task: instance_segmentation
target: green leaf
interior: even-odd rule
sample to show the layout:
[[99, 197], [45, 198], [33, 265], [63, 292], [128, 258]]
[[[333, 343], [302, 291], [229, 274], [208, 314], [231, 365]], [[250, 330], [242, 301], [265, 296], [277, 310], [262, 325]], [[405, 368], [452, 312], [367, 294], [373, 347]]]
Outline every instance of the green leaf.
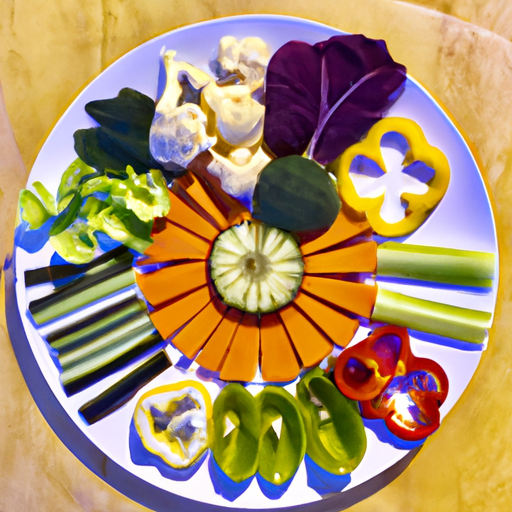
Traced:
[[75, 220], [78, 216], [82, 202], [82, 196], [77, 192], [73, 198], [67, 206], [55, 219], [49, 233], [50, 236], [55, 236], [61, 233], [71, 225]]
[[37, 229], [43, 225], [51, 216], [44, 206], [40, 199], [32, 192], [28, 190], [21, 190], [19, 198], [19, 203], [21, 210], [21, 217], [24, 221], [28, 222], [31, 229]]
[[96, 173], [95, 169], [89, 166], [78, 157], [67, 169], [62, 176], [61, 179], [57, 194], [57, 200], [59, 203], [68, 195], [76, 192], [84, 181], [85, 178], [90, 176], [92, 178]]
[[273, 226], [290, 231], [300, 233], [325, 230], [329, 228], [336, 218], [341, 207], [341, 203], [336, 190], [327, 172], [314, 161], [298, 156], [289, 156], [274, 160], [267, 165], [260, 174], [253, 196], [253, 217]]
[[80, 157], [88, 164], [99, 170], [110, 169], [123, 171], [129, 164], [138, 173], [142, 173], [151, 168], [162, 168], [152, 157], [149, 148], [149, 133], [155, 110], [155, 104], [152, 99], [132, 89], [126, 88], [121, 90], [116, 98], [94, 101], [87, 104], [85, 108], [86, 112], [99, 123], [100, 127], [74, 132], [75, 149]]

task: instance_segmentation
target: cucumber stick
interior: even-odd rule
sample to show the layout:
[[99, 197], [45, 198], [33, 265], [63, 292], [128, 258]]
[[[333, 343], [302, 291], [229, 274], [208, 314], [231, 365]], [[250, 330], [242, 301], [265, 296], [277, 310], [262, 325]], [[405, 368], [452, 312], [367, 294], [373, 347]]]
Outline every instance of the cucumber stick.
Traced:
[[379, 288], [377, 294], [376, 301], [371, 319], [375, 321], [406, 327], [411, 329], [474, 343], [484, 343], [487, 334], [486, 330], [490, 327], [492, 317], [491, 313], [462, 308], [411, 297]]
[[139, 355], [162, 342], [161, 338], [148, 318], [147, 322], [143, 325], [114, 340], [110, 344], [82, 359], [74, 361], [72, 365], [68, 366], [62, 371], [60, 378], [66, 394], [70, 396], [108, 375], [130, 363]]
[[385, 276], [426, 281], [464, 286], [479, 287], [492, 287], [494, 277], [495, 263], [494, 254], [490, 253], [422, 246], [392, 242], [385, 242], [378, 247], [377, 254], [377, 277]]
[[93, 317], [86, 317], [83, 321], [52, 333], [46, 337], [52, 348], [60, 354], [63, 354], [86, 344], [96, 338], [109, 332], [120, 325], [129, 322], [131, 316], [147, 309], [144, 303], [139, 298], [131, 298], [118, 305], [115, 305], [99, 312]]
[[[60, 317], [127, 287], [132, 286], [135, 282], [135, 276], [131, 267], [122, 272], [104, 280], [95, 280], [89, 284], [84, 286], [78, 287], [74, 283], [65, 288], [58, 291], [51, 295], [54, 299], [39, 307], [39, 301], [34, 301], [29, 304], [29, 311], [31, 312], [35, 322], [40, 325]], [[67, 294], [59, 294], [64, 290]]]
[[127, 375], [96, 397], [92, 399], [80, 407], [79, 412], [88, 424], [91, 425], [110, 414], [121, 407], [127, 402], [144, 386], [161, 373], [172, 366], [171, 362], [164, 351], [162, 350], [139, 365]]

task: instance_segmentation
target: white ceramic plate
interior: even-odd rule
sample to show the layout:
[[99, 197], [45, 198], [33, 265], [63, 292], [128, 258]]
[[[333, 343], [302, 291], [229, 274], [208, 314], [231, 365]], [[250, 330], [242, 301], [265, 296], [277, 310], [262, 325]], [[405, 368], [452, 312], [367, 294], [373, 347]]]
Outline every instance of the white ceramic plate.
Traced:
[[[227, 507], [257, 509], [305, 506], [312, 510], [339, 510], [344, 502], [322, 498], [307, 485], [305, 468], [302, 464], [289, 489], [280, 500], [270, 500], [262, 494], [255, 480], [237, 500], [230, 502], [215, 493], [205, 463], [189, 481], [179, 482], [166, 479], [153, 467], [133, 465], [128, 451], [128, 430], [137, 399], [147, 389], [185, 378], [176, 368], [169, 369], [152, 382], [124, 407], [92, 426], [87, 426], [77, 412], [81, 405], [108, 387], [115, 379], [109, 377], [73, 397], [67, 398], [60, 385], [56, 368], [49, 355], [44, 341], [26, 316], [27, 302], [46, 293], [49, 289], [25, 290], [23, 274], [26, 269], [48, 265], [53, 250], [47, 245], [42, 251], [31, 255], [18, 248], [15, 253], [15, 301], [9, 320], [10, 332], [20, 363], [35, 399], [51, 425], [71, 449], [107, 482], [150, 507], [194, 510], [202, 510], [202, 503]], [[83, 108], [87, 102], [116, 96], [121, 88], [130, 87], [155, 98], [158, 84], [159, 56], [162, 46], [177, 50], [177, 59], [187, 61], [208, 72], [209, 57], [223, 35], [231, 35], [241, 39], [249, 35], [262, 37], [274, 51], [288, 41], [294, 39], [314, 43], [340, 33], [335, 29], [302, 19], [277, 16], [245, 16], [216, 20], [178, 29], [141, 45], [114, 63], [85, 88], [58, 122], [43, 146], [30, 175], [28, 187], [35, 181], [40, 181], [55, 194], [62, 173], [76, 157], [73, 146], [73, 132], [94, 125]], [[494, 220], [488, 196], [476, 162], [459, 132], [437, 103], [417, 82], [409, 78], [405, 90], [388, 115], [412, 118], [421, 126], [430, 144], [441, 149], [449, 160], [452, 173], [451, 182], [445, 197], [432, 215], [407, 241], [413, 243], [498, 253]], [[411, 346], [415, 355], [434, 359], [443, 367], [449, 378], [450, 391], [441, 411], [444, 418], [462, 394], [478, 365], [482, 350], [471, 351], [412, 337]], [[351, 475], [351, 482], [342, 494], [365, 483], [402, 460], [409, 453], [382, 442], [368, 429], [368, 450], [361, 464]], [[492, 290], [476, 294], [447, 289], [430, 289], [423, 286], [406, 286], [409, 295], [491, 312], [495, 311], [496, 284]], [[406, 285], [385, 284], [399, 292]], [[213, 397], [218, 393], [216, 384], [209, 384]], [[153, 493], [160, 501], [151, 500], [148, 493]], [[376, 490], [370, 486], [367, 495]], [[128, 368], [115, 377], [129, 372]]]

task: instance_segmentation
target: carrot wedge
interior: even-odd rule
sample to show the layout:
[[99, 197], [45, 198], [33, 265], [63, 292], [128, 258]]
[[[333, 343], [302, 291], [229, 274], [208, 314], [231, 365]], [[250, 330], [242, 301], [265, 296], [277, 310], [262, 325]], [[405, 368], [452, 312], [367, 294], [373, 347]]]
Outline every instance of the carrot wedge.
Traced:
[[145, 260], [141, 261], [140, 265], [151, 263], [185, 259], [198, 259], [205, 260], [208, 256], [211, 245], [201, 238], [194, 235], [178, 226], [166, 221], [164, 229], [152, 235], [154, 242], [145, 252], [145, 255], [149, 257], [149, 261]]
[[227, 350], [231, 343], [242, 317], [242, 313], [236, 309], [229, 309], [215, 331], [208, 340], [196, 360], [198, 364], [207, 369], [213, 371], [220, 371]]
[[219, 299], [215, 298], [209, 304], [182, 329], [179, 331], [172, 341], [173, 345], [187, 357], [191, 359], [195, 358], [197, 354], [201, 349], [220, 323], [227, 308]]
[[180, 299], [169, 305], [165, 306], [150, 313], [150, 317], [155, 327], [163, 338], [166, 339], [171, 336], [174, 332], [198, 314], [211, 300], [210, 292], [207, 285]]
[[341, 313], [311, 297], [299, 292], [295, 299], [295, 304], [330, 338], [332, 342], [340, 346], [345, 347], [352, 339], [359, 325], [358, 321], [347, 317]]
[[254, 379], [258, 366], [260, 347], [260, 339], [259, 320], [257, 316], [252, 314], [245, 314], [239, 326], [229, 347], [227, 356], [222, 366], [220, 377], [223, 380], [248, 382]]
[[171, 208], [166, 218], [173, 223], [189, 230], [195, 234], [209, 241], [213, 240], [218, 235], [219, 230], [206, 220], [189, 205], [175, 194], [171, 192]]
[[370, 224], [366, 221], [360, 222], [356, 222], [349, 219], [341, 209], [338, 216], [333, 224], [326, 233], [316, 239], [301, 245], [301, 250], [304, 256], [314, 253], [332, 246], [349, 239], [371, 229]]
[[323, 336], [312, 322], [297, 308], [292, 303], [279, 311], [279, 314], [290, 338], [304, 367], [311, 367], [320, 363], [332, 350], [332, 344]]
[[143, 273], [136, 272], [136, 282], [148, 302], [155, 307], [165, 302], [169, 302], [182, 295], [190, 292], [197, 288], [204, 286], [207, 282], [207, 270], [205, 261], [199, 261], [166, 267], [150, 273]]
[[261, 369], [263, 380], [271, 382], [287, 382], [296, 378], [300, 371], [300, 367], [296, 356], [289, 338], [277, 314], [267, 314], [261, 317]]
[[205, 211], [204, 212], [212, 218], [220, 230], [226, 230], [230, 225], [222, 213], [217, 207], [214, 202], [198, 179], [193, 173], [190, 172], [186, 175], [173, 181], [172, 191], [189, 204], [194, 207], [194, 202]]
[[366, 318], [370, 318], [375, 303], [377, 291], [377, 286], [373, 286], [323, 277], [311, 276], [305, 275], [300, 288], [325, 301]]
[[377, 245], [374, 241], [362, 243], [336, 250], [304, 257], [304, 269], [305, 273], [318, 273], [322, 274], [329, 273], [372, 272], [375, 272], [377, 261], [376, 255]]

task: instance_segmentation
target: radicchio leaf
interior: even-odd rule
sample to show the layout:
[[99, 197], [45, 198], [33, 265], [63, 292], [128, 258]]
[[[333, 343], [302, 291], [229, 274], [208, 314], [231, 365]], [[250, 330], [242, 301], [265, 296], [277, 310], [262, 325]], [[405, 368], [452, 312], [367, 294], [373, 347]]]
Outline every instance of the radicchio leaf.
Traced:
[[406, 68], [392, 59], [388, 52], [384, 41], [369, 39], [362, 35], [340, 35], [314, 45], [297, 41], [287, 43], [277, 51], [269, 62], [266, 80], [266, 110], [264, 128], [264, 139], [267, 146], [277, 157], [302, 154], [307, 150], [310, 157], [323, 165], [332, 162], [349, 146], [359, 141], [372, 125], [380, 119], [402, 93], [406, 78]]

